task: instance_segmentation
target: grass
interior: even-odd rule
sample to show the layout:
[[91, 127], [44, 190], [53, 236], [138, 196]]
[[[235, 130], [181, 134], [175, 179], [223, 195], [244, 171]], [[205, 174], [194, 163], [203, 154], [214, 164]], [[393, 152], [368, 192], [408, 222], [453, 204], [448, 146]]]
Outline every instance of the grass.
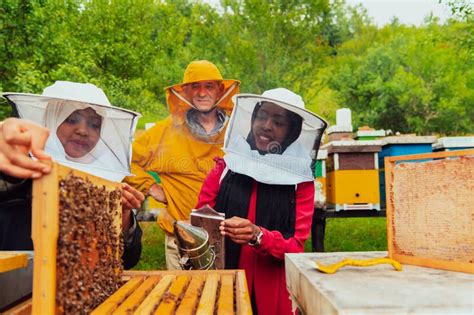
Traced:
[[[325, 241], [325, 249], [328, 252], [353, 251], [383, 251], [387, 250], [386, 232], [386, 218], [339, 218], [337, 219], [327, 219]], [[143, 232], [143, 237], [142, 241], [143, 247], [141, 258], [134, 270], [156, 270], [165, 269], [164, 242], [164, 234], [155, 222], [140, 222]], [[311, 252], [311, 237], [305, 244], [305, 252]]]
[[336, 219], [327, 219], [325, 241], [325, 250], [329, 252], [350, 251], [383, 251], [387, 250], [386, 228], [386, 218], [338, 218]]
[[158, 226], [156, 222], [140, 222], [139, 224], [143, 231], [142, 244], [142, 252], [141, 257], [139, 263], [132, 269], [137, 270], [151, 270], [166, 269], [165, 255], [164, 248], [164, 233]]

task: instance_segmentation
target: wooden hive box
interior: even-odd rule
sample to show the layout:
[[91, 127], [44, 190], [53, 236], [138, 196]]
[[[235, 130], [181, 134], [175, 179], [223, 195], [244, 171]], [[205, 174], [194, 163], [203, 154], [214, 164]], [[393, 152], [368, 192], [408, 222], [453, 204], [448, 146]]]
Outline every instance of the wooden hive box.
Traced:
[[121, 259], [123, 244], [121, 233], [121, 218], [122, 212], [121, 193], [121, 185], [58, 164], [53, 162], [51, 173], [33, 181], [32, 227], [32, 237], [35, 251], [34, 266], [32, 314], [87, 313], [104, 300], [120, 286], [122, 273]]
[[[389, 257], [403, 263], [447, 270], [474, 273], [474, 150], [456, 151], [392, 157], [385, 158], [387, 198], [387, 234]], [[412, 163], [418, 160], [426, 160], [422, 162]]]
[[318, 152], [317, 157], [314, 174], [315, 178], [315, 180], [321, 183], [324, 194], [326, 194], [326, 168], [327, 150], [321, 149]]
[[251, 307], [244, 270], [225, 270], [199, 271], [125, 271], [124, 276], [125, 284], [91, 313], [92, 315], [107, 314], [158, 314], [162, 315], [173, 314], [235, 314], [239, 315], [252, 314]]
[[379, 176], [378, 173], [378, 153], [381, 149], [381, 142], [376, 140], [367, 141], [343, 140], [330, 142], [322, 147], [328, 151], [327, 165], [327, 181], [326, 183], [327, 203], [330, 207], [334, 207], [336, 211], [345, 210], [372, 209], [380, 210]]

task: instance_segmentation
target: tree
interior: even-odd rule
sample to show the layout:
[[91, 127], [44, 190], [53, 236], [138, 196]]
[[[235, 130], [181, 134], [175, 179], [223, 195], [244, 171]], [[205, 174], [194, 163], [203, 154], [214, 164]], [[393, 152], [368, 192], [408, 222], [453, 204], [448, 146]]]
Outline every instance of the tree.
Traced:
[[[341, 45], [330, 69], [330, 75], [326, 77], [328, 85], [336, 94], [336, 98], [340, 105], [350, 107], [354, 112], [355, 125], [370, 125], [376, 128], [390, 129], [408, 133], [414, 132], [421, 133], [460, 134], [474, 132], [474, 118], [473, 114], [474, 94], [473, 85], [474, 79], [472, 51], [465, 43], [464, 38], [474, 35], [472, 29], [460, 22], [452, 21], [446, 25], [430, 24], [420, 28], [392, 25], [386, 26], [377, 32], [375, 39], [373, 35], [353, 39]], [[366, 47], [361, 55], [358, 47]]]

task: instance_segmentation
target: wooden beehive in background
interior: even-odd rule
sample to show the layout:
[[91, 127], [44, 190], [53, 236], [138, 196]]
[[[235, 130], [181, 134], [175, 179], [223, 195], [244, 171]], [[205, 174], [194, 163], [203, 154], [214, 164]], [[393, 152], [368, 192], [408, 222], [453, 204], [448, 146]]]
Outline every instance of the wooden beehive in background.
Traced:
[[114, 183], [58, 164], [53, 162], [51, 173], [33, 181], [32, 232], [32, 237], [35, 249], [32, 314], [77, 313], [88, 313], [104, 300], [120, 286], [122, 273], [121, 258], [123, 247], [121, 232], [121, 187], [119, 183]]
[[[403, 263], [448, 270], [474, 273], [474, 150], [458, 151], [391, 157], [385, 159], [387, 196], [387, 230], [388, 248], [390, 257]], [[417, 160], [426, 160], [418, 163], [411, 163]]]
[[343, 140], [326, 143], [322, 148], [327, 149], [328, 155], [327, 162], [327, 203], [330, 207], [334, 207], [336, 211], [343, 210], [372, 209], [380, 210], [379, 178], [378, 171], [378, 153], [381, 149], [381, 145], [380, 141], [374, 140], [368, 141]]
[[232, 314], [243, 315], [252, 314], [251, 307], [244, 270], [197, 270], [195, 271], [129, 271], [124, 273], [125, 284], [96, 309], [91, 313], [92, 315], [113, 314], [158, 314], [162, 315], [173, 314], [185, 315], [190, 314]]

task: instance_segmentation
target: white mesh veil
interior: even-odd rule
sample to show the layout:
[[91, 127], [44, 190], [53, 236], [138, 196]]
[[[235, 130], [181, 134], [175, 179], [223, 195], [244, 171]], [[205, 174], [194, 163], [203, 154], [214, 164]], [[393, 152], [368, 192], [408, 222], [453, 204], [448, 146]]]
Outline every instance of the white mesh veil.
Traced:
[[[52, 156], [54, 160], [60, 163], [112, 181], [120, 181], [126, 176], [130, 175], [131, 143], [139, 115], [134, 112], [111, 106], [105, 96], [96, 99], [100, 104], [85, 102], [79, 100], [88, 100], [87, 97], [77, 97], [71, 96], [65, 99], [60, 99], [42, 95], [14, 93], [4, 93], [3, 96], [8, 99], [20, 118], [29, 120], [50, 128], [50, 135], [45, 148], [46, 152]], [[91, 107], [102, 119], [100, 138], [94, 148], [81, 158], [72, 158], [67, 155], [56, 134], [57, 127], [74, 111]]]
[[[301, 97], [286, 89], [280, 88], [267, 91], [261, 95], [241, 94], [234, 97], [234, 107], [226, 134], [224, 146], [225, 155], [224, 159], [229, 169], [235, 172], [247, 175], [262, 183], [284, 185], [290, 185], [315, 180], [311, 168], [312, 159], [316, 157], [320, 142], [327, 123], [320, 117], [304, 109], [304, 104]], [[270, 152], [266, 154], [262, 154], [249, 143], [249, 135], [252, 129], [252, 112], [263, 102], [269, 102], [296, 114], [302, 118], [301, 132], [295, 141], [289, 144], [282, 153], [272, 153], [271, 145], [269, 146]]]

